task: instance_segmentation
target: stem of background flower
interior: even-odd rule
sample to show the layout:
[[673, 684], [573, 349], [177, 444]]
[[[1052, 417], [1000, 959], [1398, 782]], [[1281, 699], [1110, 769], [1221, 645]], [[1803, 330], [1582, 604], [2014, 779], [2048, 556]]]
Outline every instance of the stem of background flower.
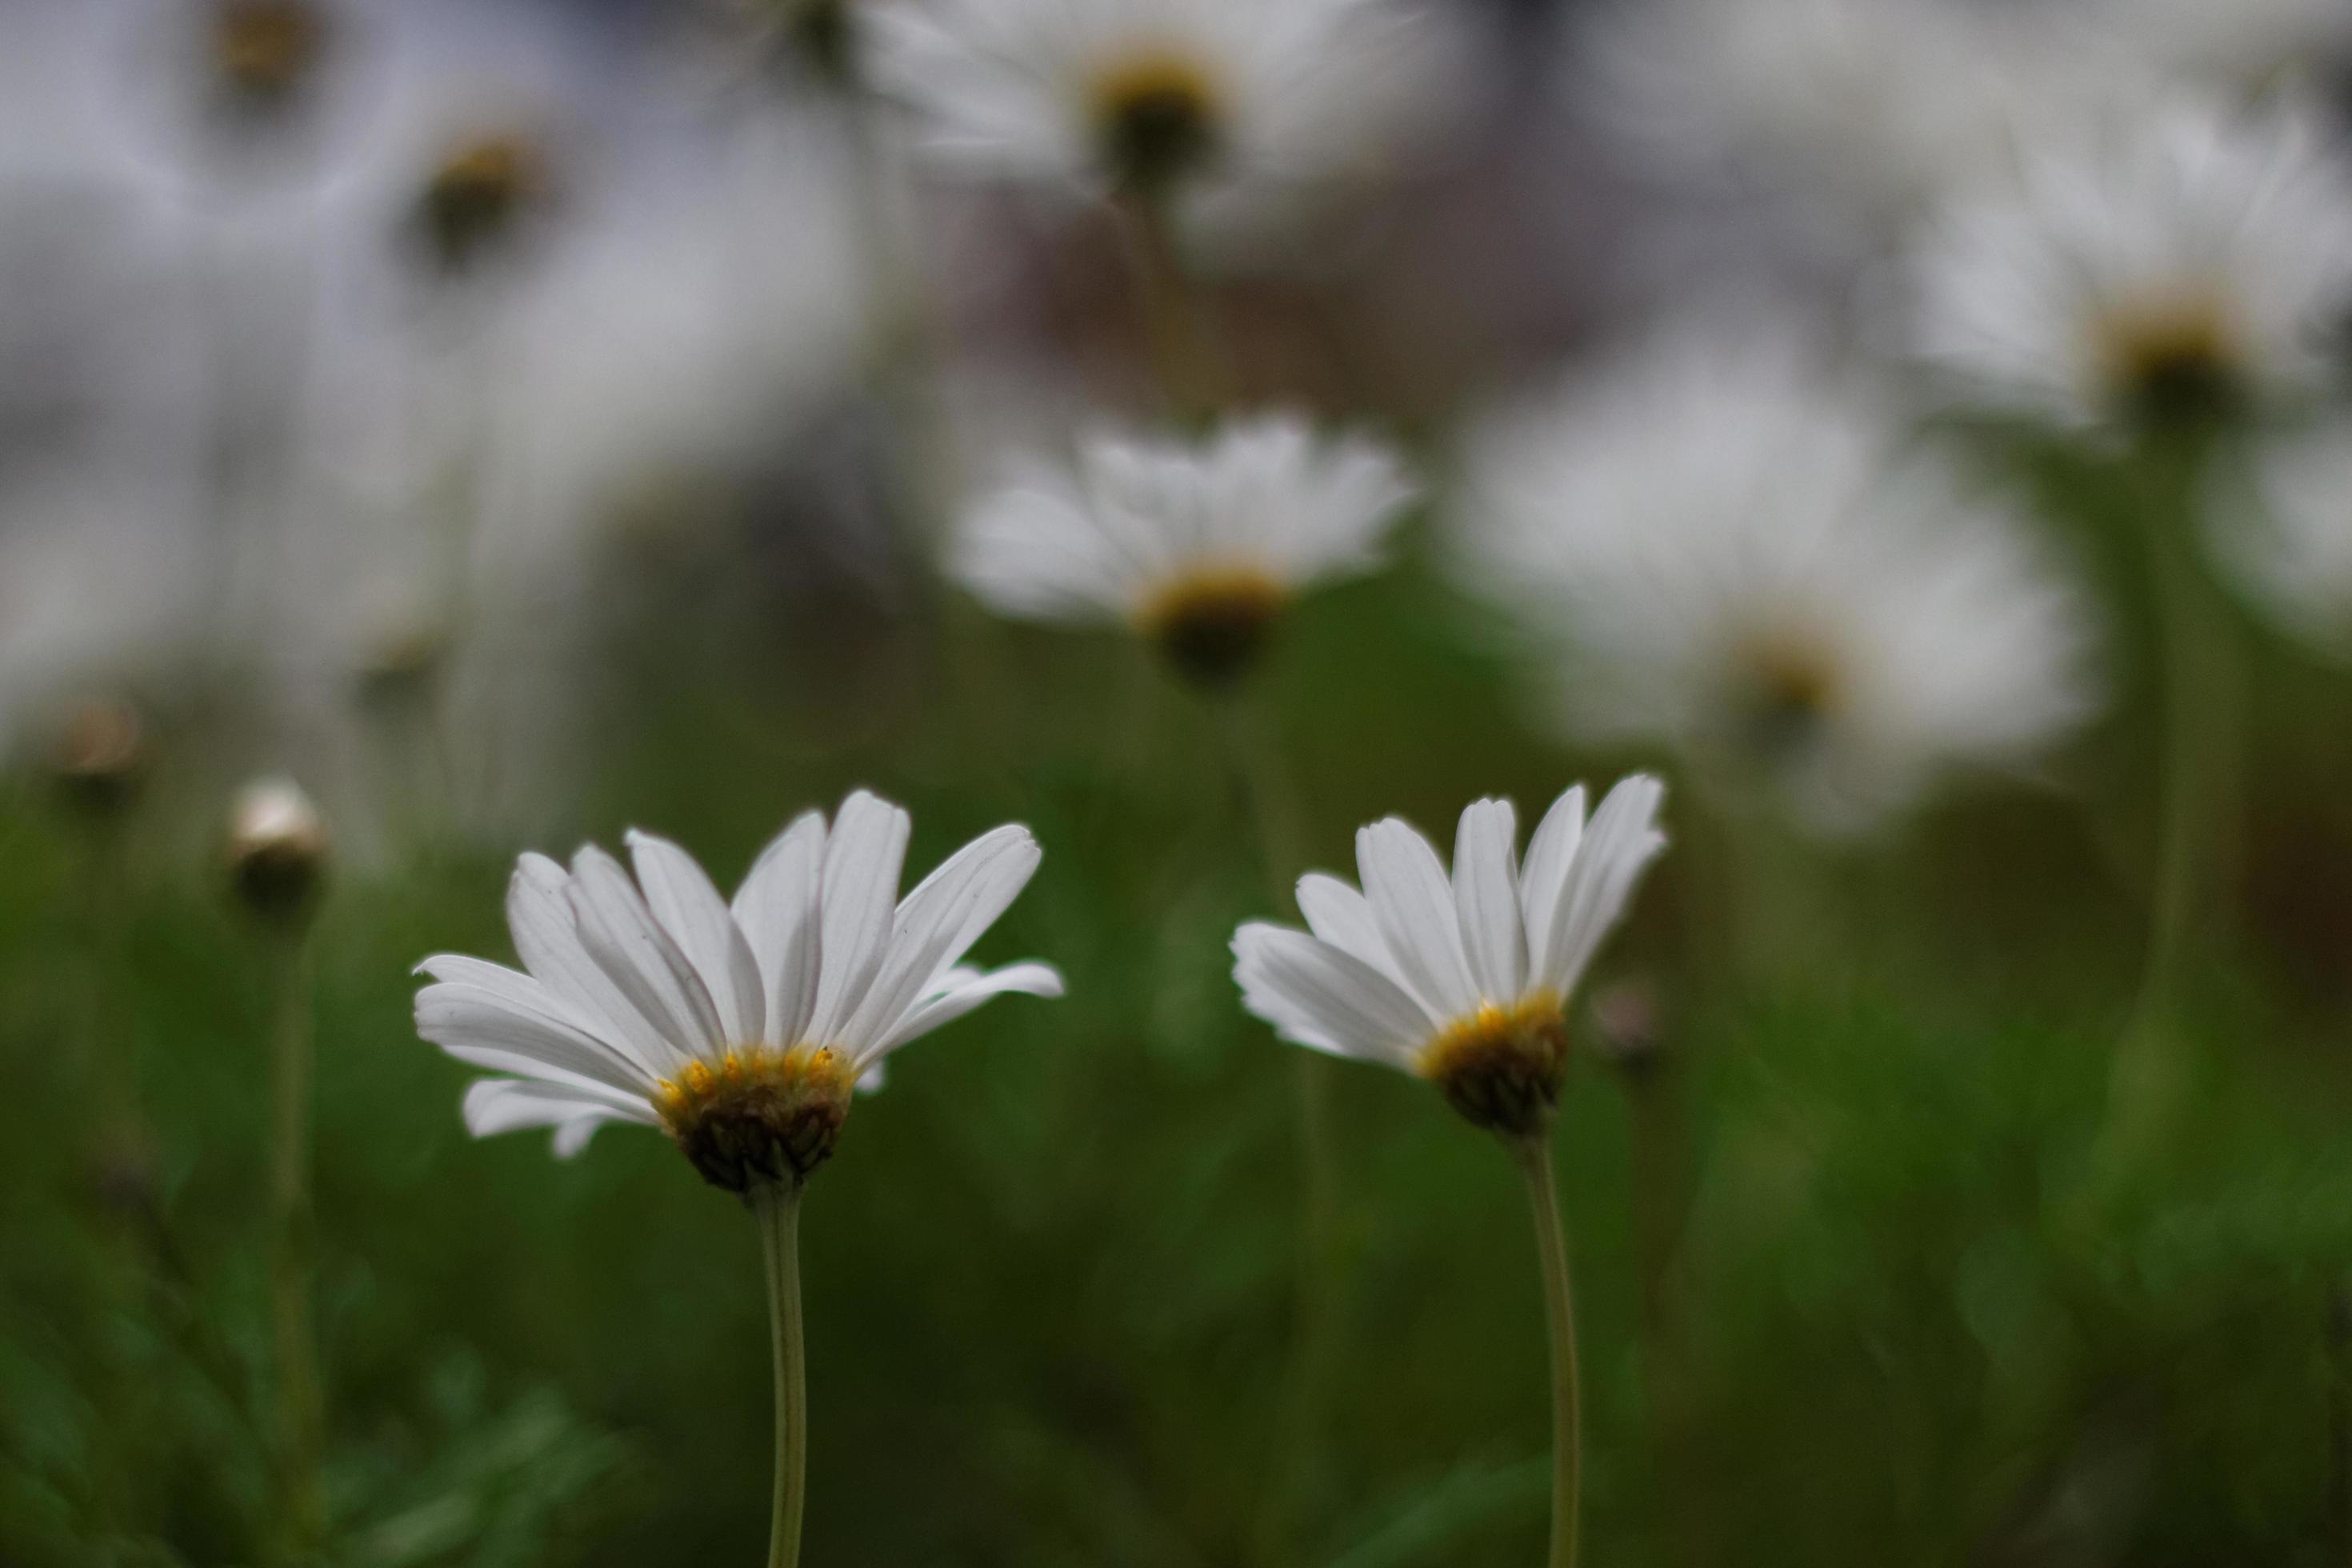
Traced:
[[[1337, 1247], [1338, 1162], [1329, 1127], [1330, 1062], [1319, 1053], [1289, 1051], [1294, 1137], [1300, 1189], [1294, 1273], [1293, 1339], [1285, 1376], [1258, 1539], [1262, 1561], [1279, 1563], [1297, 1560], [1291, 1543], [1303, 1493], [1312, 1485], [1321, 1451], [1318, 1428], [1332, 1356], [1340, 1261]], [[1244, 694], [1222, 714], [1239, 792], [1255, 832], [1268, 900], [1278, 915], [1294, 912], [1291, 879], [1301, 870], [1297, 802], [1271, 724]]]
[[1145, 333], [1162, 393], [1175, 416], [1187, 421], [1205, 419], [1223, 402], [1230, 377], [1226, 355], [1210, 306], [1183, 261], [1169, 200], [1163, 195], [1127, 192], [1116, 203]]
[[87, 867], [86, 953], [88, 974], [83, 1026], [96, 1121], [91, 1128], [96, 1161], [94, 1173], [109, 1197], [121, 1195], [112, 1185], [121, 1178], [144, 1183], [148, 1144], [133, 1043], [116, 1000], [127, 987], [124, 954], [127, 918], [126, 823], [120, 809], [107, 811], [90, 824]]
[[315, 1232], [310, 1198], [313, 1040], [309, 979], [309, 942], [301, 931], [270, 932], [268, 958], [271, 1029], [271, 1300], [276, 1373], [277, 1419], [285, 1531], [298, 1558], [316, 1545], [320, 1521], [315, 1463], [322, 1435], [320, 1395], [311, 1311]]
[[1515, 1150], [1527, 1184], [1545, 1288], [1549, 1341], [1554, 1425], [1554, 1497], [1549, 1568], [1573, 1568], [1578, 1557], [1581, 1437], [1578, 1359], [1572, 1295], [1563, 1226], [1559, 1205], [1550, 1141], [1540, 1135], [1523, 1140]]
[[773, 1347], [775, 1470], [768, 1568], [794, 1568], [799, 1560], [805, 1505], [806, 1417], [805, 1363], [797, 1241], [801, 1188], [796, 1184], [771, 1184], [758, 1190], [751, 1203], [761, 1229]]
[[2145, 513], [2154, 624], [2162, 682], [2161, 817], [2147, 956], [2127, 1032], [2116, 1056], [2095, 1178], [2104, 1192], [2129, 1174], [2169, 1116], [2182, 1067], [2177, 1048], [2181, 971], [2197, 925], [2200, 903], [2211, 896], [2226, 806], [2221, 788], [2227, 701], [2224, 636], [2196, 559], [2197, 467], [2188, 460], [2148, 461], [2150, 495]]

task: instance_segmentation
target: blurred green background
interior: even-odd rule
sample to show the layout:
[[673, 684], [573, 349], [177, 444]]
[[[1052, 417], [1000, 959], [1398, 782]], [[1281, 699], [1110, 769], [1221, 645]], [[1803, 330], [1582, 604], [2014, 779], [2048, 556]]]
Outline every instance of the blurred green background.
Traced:
[[[2138, 982], [2155, 802], [2153, 721], [2134, 626], [2118, 612], [2113, 715], [2061, 762], [2062, 788], [1958, 792], [1895, 840], [1848, 852], [1801, 847], [1675, 787], [1672, 847], [1592, 983], [1654, 1020], [1654, 1050], [1632, 1057], [1586, 1017], [1558, 1136], [1588, 1373], [1588, 1559], [1596, 1563], [2338, 1562], [2352, 1541], [2352, 1078], [2343, 1050], [2352, 861], [2347, 680], [2234, 620], [2238, 835], [2201, 919], [2154, 1128], [2121, 1181], [2092, 1181], [2093, 1149]], [[1236, 921], [1273, 911], [1213, 710], [1115, 637], [1006, 629], [951, 603], [937, 619], [886, 600], [822, 617], [686, 575], [634, 587], [697, 613], [615, 618], [620, 693], [585, 781], [593, 837], [635, 824], [677, 837], [728, 886], [790, 814], [869, 784], [913, 810], [915, 872], [994, 822], [1030, 823], [1046, 860], [980, 957], [1046, 956], [1067, 973], [1066, 1001], [1003, 1000], [902, 1055], [813, 1185], [803, 1226], [814, 1434], [807, 1561], [820, 1564], [1443, 1565], [1536, 1561], [1547, 1522], [1543, 1320], [1526, 1214], [1507, 1160], [1418, 1082], [1330, 1063], [1338, 1184], [1336, 1311], [1311, 1420], [1289, 1419], [1302, 1195], [1288, 1048], [1239, 1010], [1224, 945]], [[431, 951], [511, 957], [499, 910], [509, 855], [449, 842], [399, 866], [341, 865], [315, 934], [320, 1319], [332, 1434], [322, 1458], [336, 1563], [687, 1563], [757, 1560], [771, 1456], [764, 1310], [752, 1222], [656, 1136], [621, 1127], [562, 1164], [536, 1135], [470, 1142], [455, 1111], [467, 1072], [413, 1037], [410, 966]], [[108, 902], [88, 822], [36, 780], [7, 797], [0, 838], [0, 1562], [22, 1566], [252, 1562], [266, 1541], [265, 1002], [257, 940], [181, 826], [212, 808], [171, 772], [170, 734]], [[1312, 600], [1289, 626], [1256, 700], [1299, 784], [1311, 863], [1348, 871], [1352, 828], [1393, 810], [1444, 836], [1467, 799], [1508, 793], [1526, 813], [1640, 759], [1563, 754], [1528, 728], [1507, 658], [1414, 546], [1402, 570]], [[93, 1063], [109, 1033], [135, 1051], [150, 1159], [101, 1142]], [[2097, 553], [2100, 476], [2051, 480]], [[2137, 602], [2119, 544], [2106, 602]]]

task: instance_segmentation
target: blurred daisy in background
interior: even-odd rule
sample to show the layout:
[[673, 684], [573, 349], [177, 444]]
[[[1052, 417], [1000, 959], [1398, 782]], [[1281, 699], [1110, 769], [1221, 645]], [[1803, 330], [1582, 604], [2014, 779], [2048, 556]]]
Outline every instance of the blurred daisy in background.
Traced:
[[2259, 607], [2312, 646], [2336, 658], [2352, 658], [2352, 413], [2338, 407], [2314, 420], [2267, 437], [2250, 450], [2243, 465], [2224, 468], [2214, 477], [2215, 503], [2208, 509], [2210, 536], [2215, 554]]
[[2352, 295], [2352, 179], [2321, 117], [2291, 102], [2248, 111], [2177, 100], [2127, 122], [2091, 119], [2069, 134], [2021, 150], [2018, 177], [1955, 201], [1925, 228], [1914, 259], [1913, 345], [1919, 359], [1956, 401], [2074, 429], [2181, 428], [2295, 403], [2323, 386]]
[[1367, 110], [1395, 100], [1381, 86], [1415, 15], [1383, 0], [889, 0], [868, 12], [875, 79], [916, 112], [923, 146], [944, 165], [981, 175], [1168, 201], [1188, 198], [1222, 185], [1317, 178], [1353, 154], [1367, 129]]
[[685, 851], [662, 838], [631, 834], [634, 877], [601, 848], [583, 847], [568, 870], [542, 856], [524, 856], [510, 883], [507, 911], [524, 973], [452, 954], [429, 958], [419, 967], [434, 979], [415, 999], [418, 1032], [461, 1061], [504, 1076], [479, 1080], [465, 1096], [465, 1121], [477, 1136], [552, 1126], [559, 1155], [576, 1153], [602, 1123], [620, 1120], [664, 1129], [710, 1183], [740, 1194], [764, 1185], [797, 1186], [829, 1156], [855, 1085], [900, 1047], [1000, 994], [1060, 995], [1061, 977], [1048, 965], [1027, 962], [982, 973], [960, 962], [1030, 880], [1041, 853], [1025, 827], [1003, 826], [966, 846], [900, 900], [898, 890], [911, 822], [904, 811], [862, 791], [848, 797], [830, 826], [814, 811], [799, 817], [763, 850], [730, 905]]
[[956, 531], [949, 563], [952, 575], [1001, 614], [1029, 620], [1126, 623], [1161, 649], [1181, 673], [1206, 687], [1224, 687], [1250, 668], [1292, 600], [1318, 582], [1370, 571], [1381, 562], [1383, 539], [1415, 493], [1393, 454], [1360, 437], [1322, 437], [1300, 416], [1274, 414], [1231, 420], [1200, 443], [1142, 439], [1097, 432], [1079, 440], [1075, 466], [1022, 458], [1003, 488], [967, 512]]
[[1977, 496], [1931, 452], [1906, 452], [1868, 389], [1842, 384], [1791, 341], [1709, 328], [1662, 338], [1551, 396], [1489, 418], [1471, 441], [1461, 514], [1465, 577], [1503, 605], [1553, 658], [1558, 715], [1580, 736], [1672, 745], [1721, 781], [1762, 777], [1816, 831], [1859, 832], [1919, 795], [1946, 768], [2021, 766], [2086, 716], [2095, 701], [2084, 607], [2005, 508]]
[[1611, 0], [1573, 30], [1563, 93], [1638, 157], [1668, 178], [1750, 184], [1815, 206], [1820, 221], [1882, 227], [2003, 159], [2060, 112], [2137, 89], [2140, 79], [2116, 54], [2063, 47], [2072, 39], [2053, 8], [1977, 5], [1956, 0], [1797, 0], [1764, 6], [1739, 0]]
[[2257, 88], [2298, 81], [2320, 87], [2352, 65], [2352, 10], [2338, 0], [2234, 0], [2221, 5], [2203, 0], [2080, 0], [2099, 44], [2142, 56], [2158, 67], [2216, 89]]
[[1514, 806], [1506, 800], [1481, 800], [1462, 813], [1451, 874], [1426, 837], [1394, 816], [1360, 830], [1356, 839], [1361, 890], [1323, 872], [1299, 880], [1297, 899], [1309, 931], [1254, 921], [1238, 928], [1233, 944], [1244, 1006], [1290, 1041], [1328, 1054], [1385, 1065], [1430, 1079], [1473, 1124], [1511, 1138], [1536, 1138], [1548, 1129], [1569, 1060], [1566, 1006], [1600, 946], [1620, 920], [1643, 872], [1666, 844], [1655, 820], [1664, 790], [1655, 779], [1634, 775], [1615, 786], [1587, 823], [1584, 786], [1570, 789], [1547, 813], [1519, 862]]

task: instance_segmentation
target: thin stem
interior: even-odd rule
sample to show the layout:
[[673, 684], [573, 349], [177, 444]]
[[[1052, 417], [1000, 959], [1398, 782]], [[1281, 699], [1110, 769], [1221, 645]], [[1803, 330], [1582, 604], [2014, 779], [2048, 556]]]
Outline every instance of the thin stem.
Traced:
[[1229, 369], [1212, 311], [1183, 261], [1168, 200], [1160, 195], [1130, 192], [1119, 197], [1117, 205], [1145, 332], [1162, 394], [1179, 418], [1205, 418], [1223, 402]]
[[277, 1375], [277, 1426], [288, 1533], [299, 1551], [316, 1542], [320, 1517], [314, 1465], [321, 1436], [321, 1410], [311, 1307], [315, 1232], [310, 1201], [311, 1115], [313, 1053], [307, 942], [298, 931], [272, 932], [268, 962], [272, 1020], [270, 1206], [272, 1317]]
[[797, 1247], [800, 1188], [796, 1184], [766, 1186], [756, 1194], [751, 1204], [761, 1223], [773, 1345], [775, 1471], [768, 1568], [794, 1568], [798, 1563], [805, 1507], [806, 1415], [805, 1361]]
[[1558, 1202], [1551, 1149], [1548, 1139], [1538, 1137], [1526, 1140], [1516, 1152], [1527, 1184], [1545, 1288], [1550, 1353], [1554, 1431], [1554, 1498], [1549, 1568], [1573, 1568], [1578, 1556], [1581, 1437], [1578, 1359], [1572, 1295], [1563, 1226]]
[[[1318, 1426], [1332, 1352], [1341, 1263], [1338, 1252], [1338, 1161], [1329, 1129], [1330, 1061], [1316, 1052], [1291, 1052], [1293, 1130], [1299, 1189], [1293, 1282], [1294, 1322], [1259, 1541], [1265, 1561], [1293, 1561], [1288, 1544], [1300, 1499], [1315, 1475], [1319, 1453]], [[1292, 906], [1291, 879], [1301, 869], [1297, 801], [1271, 725], [1244, 700], [1235, 700], [1222, 717], [1239, 795], [1255, 834], [1267, 897], [1276, 912]]]

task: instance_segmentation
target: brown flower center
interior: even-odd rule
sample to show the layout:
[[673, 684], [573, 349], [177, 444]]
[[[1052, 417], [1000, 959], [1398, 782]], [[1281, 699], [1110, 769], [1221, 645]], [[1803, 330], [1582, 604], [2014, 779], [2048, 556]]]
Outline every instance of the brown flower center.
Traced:
[[1837, 660], [1821, 640], [1807, 634], [1780, 629], [1748, 637], [1738, 649], [1734, 723], [1739, 742], [1762, 758], [1780, 758], [1811, 743], [1824, 721], [1844, 700], [1845, 680]]
[[1475, 1125], [1514, 1138], [1537, 1137], [1549, 1128], [1566, 1070], [1569, 1043], [1561, 997], [1549, 990], [1536, 990], [1507, 1007], [1489, 1003], [1450, 1024], [1421, 1048], [1419, 1072], [1437, 1085], [1454, 1109]]
[[316, 7], [300, 0], [226, 0], [215, 12], [212, 36], [213, 58], [221, 79], [237, 95], [250, 103], [271, 106], [289, 99], [304, 83], [325, 49], [327, 26]]
[[1091, 86], [1089, 110], [1101, 156], [1119, 187], [1141, 195], [1157, 195], [1203, 169], [1218, 156], [1223, 140], [1221, 105], [1210, 74], [1183, 52], [1171, 49], [1141, 53], [1103, 70]]
[[1181, 673], [1202, 687], [1216, 689], [1230, 687], [1254, 666], [1289, 599], [1288, 592], [1265, 569], [1239, 565], [1199, 569], [1169, 582], [1150, 595], [1136, 614], [1137, 626], [1144, 636], [1156, 642]]
[[2243, 355], [2237, 327], [2222, 296], [2208, 288], [2186, 287], [2111, 306], [2095, 325], [2095, 352], [2102, 381], [2125, 416], [2143, 427], [2168, 429], [2207, 424], [2225, 417], [2242, 398]]
[[797, 1186], [829, 1158], [850, 1106], [855, 1079], [844, 1054], [831, 1047], [797, 1047], [788, 1050], [751, 1047], [730, 1052], [716, 1065], [697, 1061], [661, 1086], [656, 1108], [669, 1134], [707, 1182], [740, 1195], [763, 1184]]
[[545, 193], [545, 173], [540, 153], [531, 142], [516, 135], [492, 135], [458, 145], [434, 172], [418, 203], [417, 220], [428, 247], [443, 269], [454, 273], [467, 271], [503, 245], [520, 226], [530, 205]]

